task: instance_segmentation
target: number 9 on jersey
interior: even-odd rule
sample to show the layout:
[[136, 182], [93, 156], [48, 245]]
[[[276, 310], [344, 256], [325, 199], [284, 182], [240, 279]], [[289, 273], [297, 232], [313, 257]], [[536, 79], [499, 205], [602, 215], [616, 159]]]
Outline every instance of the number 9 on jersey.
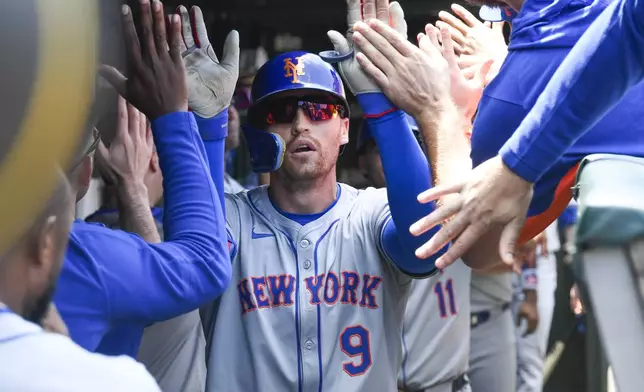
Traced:
[[370, 332], [360, 325], [355, 325], [344, 328], [339, 338], [341, 351], [353, 359], [343, 362], [343, 369], [348, 375], [353, 377], [362, 375], [369, 369], [372, 363], [370, 348]]

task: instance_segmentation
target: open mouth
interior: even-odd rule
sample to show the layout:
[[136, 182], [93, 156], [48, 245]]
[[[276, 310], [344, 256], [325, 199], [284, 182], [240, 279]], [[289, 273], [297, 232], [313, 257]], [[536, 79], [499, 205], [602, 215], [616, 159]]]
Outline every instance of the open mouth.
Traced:
[[311, 143], [307, 142], [295, 142], [294, 144], [293, 142], [293, 147], [290, 151], [295, 154], [315, 151], [314, 147]]

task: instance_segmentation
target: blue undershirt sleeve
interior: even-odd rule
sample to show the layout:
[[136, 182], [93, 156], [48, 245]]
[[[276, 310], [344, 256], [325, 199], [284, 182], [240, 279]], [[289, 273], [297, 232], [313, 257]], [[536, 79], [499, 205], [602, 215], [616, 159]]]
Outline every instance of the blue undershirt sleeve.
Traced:
[[423, 277], [431, 275], [437, 271], [434, 262], [446, 249], [440, 251], [427, 260], [419, 259], [415, 256], [415, 250], [432, 237], [441, 227], [436, 227], [423, 235], [416, 237], [410, 234], [409, 227], [416, 221], [432, 212], [436, 208], [434, 203], [422, 204], [417, 201], [417, 195], [433, 186], [428, 162], [409, 125], [403, 112], [395, 108], [383, 93], [370, 93], [357, 96], [380, 152], [387, 186], [388, 201], [392, 219], [384, 226], [381, 235], [381, 247], [401, 271], [413, 277]]
[[163, 174], [165, 207], [163, 220], [165, 241], [159, 244], [149, 244], [136, 235], [95, 225], [85, 224], [75, 227], [74, 233], [83, 243], [86, 253], [96, 261], [106, 292], [110, 316], [113, 322], [124, 321], [145, 324], [166, 320], [191, 311], [221, 295], [230, 282], [231, 270], [223, 212], [216, 189], [210, 177], [205, 151], [192, 113], [180, 112], [166, 115], [152, 121], [153, 134]]
[[517, 174], [528, 181], [535, 182], [587, 131], [601, 119], [626, 93], [633, 86], [644, 79], [644, 69], [640, 60], [644, 57], [644, 0], [617, 0], [607, 7], [573, 48], [554, 75], [533, 108], [513, 135], [499, 151], [504, 163]]
[[204, 146], [206, 154], [211, 177], [216, 188], [220, 201], [222, 209], [225, 213], [224, 179], [225, 167], [225, 141], [228, 131], [228, 110], [227, 108], [212, 118], [203, 118], [195, 115], [195, 117]]

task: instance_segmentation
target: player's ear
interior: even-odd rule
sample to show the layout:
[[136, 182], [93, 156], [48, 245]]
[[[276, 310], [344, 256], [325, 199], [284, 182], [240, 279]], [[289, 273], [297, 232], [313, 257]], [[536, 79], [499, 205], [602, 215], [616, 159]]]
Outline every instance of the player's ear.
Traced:
[[347, 118], [341, 118], [340, 140], [340, 145], [346, 145], [349, 141], [349, 119]]

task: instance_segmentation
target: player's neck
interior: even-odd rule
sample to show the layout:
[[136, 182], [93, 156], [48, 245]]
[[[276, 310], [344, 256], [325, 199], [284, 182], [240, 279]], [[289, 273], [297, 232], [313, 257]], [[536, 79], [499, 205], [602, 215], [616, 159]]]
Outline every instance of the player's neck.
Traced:
[[331, 170], [325, 177], [310, 181], [290, 181], [278, 175], [272, 176], [268, 191], [272, 201], [279, 209], [287, 213], [300, 214], [313, 214], [320, 213], [327, 209], [335, 200], [337, 196], [337, 183], [335, 170]]

